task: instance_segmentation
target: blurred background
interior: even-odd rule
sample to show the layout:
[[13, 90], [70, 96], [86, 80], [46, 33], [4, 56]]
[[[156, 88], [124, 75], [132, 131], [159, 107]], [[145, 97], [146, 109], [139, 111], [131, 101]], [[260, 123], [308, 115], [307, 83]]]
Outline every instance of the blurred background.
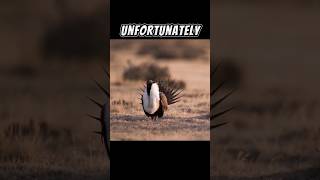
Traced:
[[319, 82], [320, 51], [318, 44], [320, 40], [320, 26], [318, 22], [320, 15], [320, 5], [318, 1], [310, 0], [282, 1], [257, 1], [215, 0], [211, 8], [213, 12], [212, 22], [213, 26], [213, 48], [214, 64], [220, 64], [217, 76], [213, 78], [213, 84], [217, 85], [224, 80], [229, 80], [224, 90], [220, 91], [216, 98], [221, 97], [230, 90], [236, 89], [236, 93], [226, 101], [223, 108], [237, 106], [237, 108], [219, 120], [223, 121], [230, 121], [229, 125], [219, 128], [212, 133], [211, 173], [212, 179], [319, 179], [320, 157], [319, 150], [320, 144], [319, 137], [320, 133], [319, 110]]
[[97, 107], [85, 97], [89, 96], [103, 102], [103, 93], [96, 87], [92, 79], [96, 79], [104, 85], [108, 84], [103, 69], [108, 66], [107, 12], [107, 1], [103, 0], [86, 1], [82, 0], [50, 0], [44, 1], [36, 0], [20, 1], [14, 0], [0, 2], [1, 15], [0, 44], [1, 53], [0, 66], [0, 173], [0, 179], [106, 179], [107, 169], [107, 157], [100, 137], [91, 132], [99, 130], [99, 124], [85, 115], [89, 114], [96, 115], [100, 112]]
[[[0, 179], [33, 179], [37, 177], [41, 179], [56, 178], [81, 179], [105, 179], [107, 165], [105, 152], [99, 138], [91, 132], [98, 129], [98, 124], [85, 116], [86, 113], [98, 114], [98, 110], [84, 96], [90, 96], [102, 101], [103, 95], [93, 84], [91, 78], [106, 83], [102, 67], [109, 62], [104, 57], [107, 49], [107, 26], [106, 15], [107, 2], [102, 0], [51, 0], [43, 1], [37, 0], [21, 1], [14, 0], [0, 2], [2, 24], [0, 31], [0, 45], [1, 49], [0, 70]], [[211, 7], [213, 17], [211, 22], [214, 33], [214, 63], [221, 64], [217, 82], [229, 79], [229, 83], [220, 95], [236, 87], [236, 92], [221, 108], [238, 105], [238, 108], [224, 117], [231, 124], [214, 131], [211, 159], [212, 179], [257, 179], [257, 177], [279, 179], [318, 179], [319, 163], [319, 92], [318, 80], [320, 27], [318, 21], [320, 17], [320, 3], [315, 0], [281, 0], [277, 1], [255, 0], [238, 1], [234, 0], [215, 0]]]

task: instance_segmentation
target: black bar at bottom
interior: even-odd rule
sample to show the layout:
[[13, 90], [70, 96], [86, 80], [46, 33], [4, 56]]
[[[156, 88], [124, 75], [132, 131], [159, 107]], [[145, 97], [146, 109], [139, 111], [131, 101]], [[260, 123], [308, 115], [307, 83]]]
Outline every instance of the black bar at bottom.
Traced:
[[171, 179], [173, 178], [184, 179], [210, 180], [210, 141], [111, 141], [111, 159], [110, 163], [111, 171], [111, 179], [113, 180], [129, 179], [140, 179], [138, 180], [147, 179], [149, 180], [154, 179]]

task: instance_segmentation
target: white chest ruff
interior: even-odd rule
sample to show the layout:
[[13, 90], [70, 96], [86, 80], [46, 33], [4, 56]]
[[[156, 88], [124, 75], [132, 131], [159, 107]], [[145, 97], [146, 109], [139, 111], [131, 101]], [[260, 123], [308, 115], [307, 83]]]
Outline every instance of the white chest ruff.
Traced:
[[150, 97], [147, 93], [147, 89], [145, 88], [143, 96], [143, 108], [147, 113], [152, 114], [153, 114], [158, 110], [160, 101], [159, 88], [157, 84], [152, 84], [150, 91]]

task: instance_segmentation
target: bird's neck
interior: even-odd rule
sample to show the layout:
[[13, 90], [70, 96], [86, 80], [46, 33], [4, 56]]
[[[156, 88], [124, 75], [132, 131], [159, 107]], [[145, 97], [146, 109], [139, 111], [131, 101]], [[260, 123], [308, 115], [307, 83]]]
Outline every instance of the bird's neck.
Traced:
[[153, 108], [157, 108], [159, 99], [160, 99], [159, 96], [159, 88], [157, 84], [152, 84], [149, 90], [147, 88], [147, 92], [148, 92], [150, 93], [147, 93], [147, 97], [148, 101], [147, 104], [148, 108], [153, 109]]

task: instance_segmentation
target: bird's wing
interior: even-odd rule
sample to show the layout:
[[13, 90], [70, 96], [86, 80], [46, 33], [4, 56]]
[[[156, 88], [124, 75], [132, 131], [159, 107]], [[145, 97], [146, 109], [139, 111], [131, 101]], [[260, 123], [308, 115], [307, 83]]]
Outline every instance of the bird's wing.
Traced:
[[163, 93], [165, 96], [167, 100], [167, 105], [173, 104], [179, 101], [181, 101], [180, 100], [182, 96], [180, 95], [183, 90], [183, 89], [172, 83], [170, 83], [167, 81], [159, 81], [158, 83], [159, 87], [159, 91]]
[[168, 104], [167, 99], [164, 93], [160, 92], [160, 100], [163, 110], [167, 110], [168, 108]]

